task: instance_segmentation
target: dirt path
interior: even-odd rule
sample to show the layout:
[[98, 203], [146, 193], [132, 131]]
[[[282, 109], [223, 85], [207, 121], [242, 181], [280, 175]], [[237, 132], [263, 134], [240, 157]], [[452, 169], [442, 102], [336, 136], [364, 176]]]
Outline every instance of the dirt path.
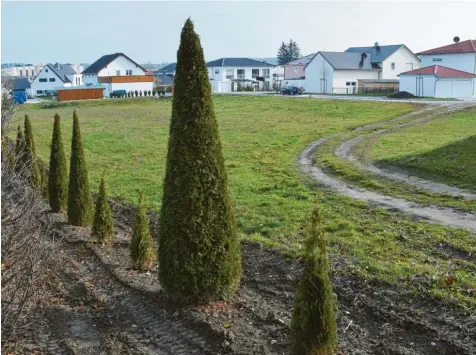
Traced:
[[401, 181], [435, 193], [442, 193], [468, 200], [476, 200], [476, 194], [453, 186], [420, 178], [416, 176], [407, 174], [399, 169], [389, 167], [381, 168], [370, 163], [366, 163], [359, 160], [353, 152], [353, 148], [358, 144], [367, 139], [387, 133], [392, 130], [398, 129], [412, 125], [415, 125], [462, 109], [467, 107], [476, 106], [476, 103], [463, 105], [459, 104], [447, 107], [439, 112], [430, 114], [426, 117], [417, 119], [407, 123], [399, 124], [391, 128], [379, 130], [371, 133], [361, 135], [346, 141], [337, 146], [334, 153], [338, 157], [346, 160], [356, 167], [362, 170], [368, 171], [376, 175], [395, 180]]
[[[334, 135], [320, 139], [309, 144], [300, 154], [298, 160], [300, 171], [322, 185], [339, 193], [386, 209], [392, 211], [398, 211], [403, 212], [418, 220], [423, 220], [430, 223], [434, 223], [456, 228], [466, 229], [476, 233], [476, 218], [474, 214], [459, 211], [449, 208], [445, 208], [425, 206], [402, 199], [380, 194], [375, 192], [364, 189], [338, 179], [331, 175], [326, 173], [320, 168], [313, 165], [312, 158], [316, 150], [321, 145], [330, 139], [338, 135]], [[440, 107], [445, 110], [449, 109], [454, 110], [467, 107], [473, 103], [451, 103], [448, 104], [436, 106], [436, 110]], [[361, 127], [356, 131], [360, 131], [381, 126], [389, 123], [384, 122]], [[410, 117], [412, 115], [405, 115], [391, 122], [395, 122]], [[425, 111], [419, 111], [412, 114], [415, 115]]]

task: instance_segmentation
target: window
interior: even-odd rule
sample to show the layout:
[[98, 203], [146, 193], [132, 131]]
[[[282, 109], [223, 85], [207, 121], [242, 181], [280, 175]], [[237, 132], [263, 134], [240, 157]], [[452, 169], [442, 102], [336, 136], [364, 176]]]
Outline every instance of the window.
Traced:
[[47, 82], [47, 79], [45, 78], [41, 78], [40, 77], [39, 82]]
[[252, 78], [255, 78], [259, 76], [259, 69], [252, 69]]
[[49, 82], [55, 82], [55, 78], [49, 78]]
[[24, 76], [28, 77], [28, 70], [24, 71], [26, 72], [26, 75]]
[[221, 72], [220, 71], [219, 69], [215, 69], [215, 75], [217, 75]]
[[433, 62], [441, 62], [442, 60], [442, 58], [433, 58]]
[[350, 86], [350, 82], [346, 82], [346, 86]]
[[299, 69], [299, 67], [298, 66], [294, 66], [294, 72], [297, 73], [298, 73]]
[[[37, 90], [37, 94], [42, 94], [43, 91], [41, 90]], [[41, 79], [40, 78], [40, 80], [41, 80]]]
[[352, 82], [351, 84], [352, 86], [356, 86], [356, 82]]
[[132, 75], [132, 70], [126, 70], [126, 75]]
[[395, 64], [393, 61], [391, 64], [391, 70], [395, 70]]
[[120, 70], [116, 70], [116, 76], [120, 76], [121, 75], [121, 71]]
[[245, 69], [237, 69], [237, 79], [244, 79], [245, 77]]
[[22, 70], [18, 71], [20, 72], [20, 76], [22, 76]]
[[30, 75], [34, 76], [35, 74], [34, 70], [32, 70], [32, 74]]
[[45, 69], [45, 72], [48, 72], [48, 69]]
[[234, 69], [226, 69], [226, 79], [234, 79]]
[[263, 77], [265, 78], [269, 78], [270, 76], [270, 69], [263, 69]]

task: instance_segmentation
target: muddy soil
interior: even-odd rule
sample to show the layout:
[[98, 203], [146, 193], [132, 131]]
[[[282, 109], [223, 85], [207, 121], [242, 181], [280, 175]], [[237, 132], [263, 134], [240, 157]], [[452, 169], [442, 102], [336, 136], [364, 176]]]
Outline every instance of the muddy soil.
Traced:
[[345, 141], [335, 148], [335, 155], [340, 158], [348, 161], [359, 169], [364, 170], [376, 175], [390, 179], [404, 182], [416, 186], [421, 189], [427, 190], [436, 193], [459, 197], [468, 200], [476, 200], [476, 194], [470, 192], [456, 187], [424, 179], [407, 173], [400, 169], [389, 167], [390, 166], [381, 167], [376, 166], [370, 163], [360, 161], [353, 151], [354, 147], [369, 138], [375, 139], [376, 136], [380, 136], [390, 131], [425, 122], [432, 119], [446, 115], [466, 107], [476, 106], [476, 103], [472, 104], [468, 104], [463, 106], [459, 105], [455, 107], [449, 106], [434, 113], [428, 114], [428, 116], [423, 118], [417, 119], [407, 123], [397, 125], [392, 128], [379, 130], [368, 134], [364, 134]]
[[[15, 354], [239, 354], [288, 354], [288, 330], [291, 317], [294, 294], [302, 271], [302, 262], [284, 258], [279, 251], [266, 249], [257, 244], [247, 243], [242, 244], [244, 274], [235, 300], [197, 307], [178, 308], [168, 302], [161, 290], [155, 267], [142, 273], [132, 269], [128, 254], [128, 243], [135, 209], [113, 202], [116, 234], [113, 244], [101, 247], [89, 238], [90, 229], [69, 226], [61, 214], [48, 214], [54, 224], [54, 235], [62, 238], [61, 251], [58, 256], [61, 267], [54, 276], [49, 286], [50, 302], [37, 309], [36, 316], [41, 319], [40, 325], [25, 333], [15, 350]], [[340, 274], [341, 256], [331, 255], [333, 266], [333, 285], [338, 304], [337, 314], [340, 354], [420, 354], [443, 355], [456, 354], [467, 355], [476, 353], [476, 314], [420, 296], [411, 295], [402, 287], [384, 284], [372, 284], [355, 276]], [[156, 219], [152, 218], [151, 230], [156, 231]]]
[[[337, 136], [337, 135], [322, 138], [309, 144], [301, 153], [298, 158], [298, 162], [301, 173], [327, 188], [329, 188], [339, 193], [358, 200], [364, 201], [370, 204], [384, 208], [391, 211], [397, 211], [405, 213], [409, 215], [414, 219], [443, 225], [455, 228], [465, 229], [476, 233], [475, 214], [462, 212], [455, 209], [421, 205], [415, 202], [410, 201], [385, 195], [365, 189], [344, 181], [340, 180], [325, 172], [320, 168], [313, 165], [312, 158], [318, 148], [328, 140]], [[462, 109], [468, 107], [469, 103], [452, 103], [447, 105], [453, 110]], [[359, 127], [356, 131], [373, 128], [377, 128], [388, 123], [388, 122]], [[411, 114], [400, 117], [391, 122], [395, 122], [411, 116]]]

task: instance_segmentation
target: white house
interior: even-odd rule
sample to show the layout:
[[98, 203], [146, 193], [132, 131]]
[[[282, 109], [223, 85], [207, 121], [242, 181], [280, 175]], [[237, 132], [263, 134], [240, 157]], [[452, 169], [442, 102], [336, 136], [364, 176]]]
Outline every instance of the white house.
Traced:
[[2, 75], [7, 76], [12, 76], [25, 77], [31, 79], [29, 80], [33, 80], [35, 76], [36, 75], [44, 68], [45, 64], [35, 65], [27, 64], [29, 65], [14, 65], [16, 66], [6, 68], [2, 70]]
[[125, 90], [126, 92], [135, 91], [153, 91], [153, 76], [147, 74], [147, 70], [124, 54], [122, 53], [113, 53], [115, 54], [104, 55], [82, 72], [84, 84], [88, 86], [95, 86], [101, 83], [105, 90], [105, 96], [109, 96], [110, 91]]
[[213, 93], [237, 91], [239, 86], [251, 86], [255, 89], [262, 90], [267, 90], [271, 89], [273, 81], [273, 71], [274, 65], [267, 63], [247, 58], [221, 58], [207, 63], [209, 77]]
[[317, 52], [309, 63], [305, 67], [305, 83], [304, 87], [307, 92], [317, 93], [338, 94], [352, 94], [357, 92], [358, 84], [358, 79], [379, 79], [380, 68], [370, 62], [370, 53], [338, 52]]
[[[428, 50], [418, 53], [421, 57], [421, 61], [422, 67], [428, 67], [436, 65], [440, 68], [445, 67], [450, 68], [470, 74], [476, 75], [476, 40], [467, 40], [462, 42], [458, 42], [438, 48]], [[459, 87], [455, 89], [455, 93], [465, 94], [459, 97], [476, 97], [476, 81], [472, 79], [472, 90], [470, 94], [467, 90], [468, 83], [467, 82], [471, 75], [466, 75], [466, 79], [455, 81], [454, 84]], [[452, 97], [454, 96], [443, 96], [445, 97]]]
[[400, 74], [400, 90], [408, 92], [416, 96], [425, 97], [448, 98], [465, 98], [474, 96], [474, 87], [476, 80], [476, 74], [466, 72], [438, 65], [430, 66], [406, 72]]
[[388, 80], [393, 79], [398, 80], [398, 76], [400, 73], [420, 68], [420, 60], [416, 54], [415, 54], [403, 44], [395, 45], [380, 45], [377, 41], [374, 46], [368, 47], [350, 47], [344, 52], [363, 53], [370, 53], [370, 60], [373, 65], [380, 68], [379, 79]]
[[64, 87], [79, 86], [82, 84], [82, 75], [78, 73], [69, 65], [55, 63], [57, 64], [46, 64], [34, 79], [31, 84], [31, 93], [32, 97], [50, 94], [54, 94], [58, 88]]

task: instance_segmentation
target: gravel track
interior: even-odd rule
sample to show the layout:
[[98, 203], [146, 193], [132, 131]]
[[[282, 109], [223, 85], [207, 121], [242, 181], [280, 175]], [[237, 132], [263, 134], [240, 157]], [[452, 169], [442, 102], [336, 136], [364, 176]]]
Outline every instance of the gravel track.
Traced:
[[[467, 213], [449, 208], [426, 206], [410, 201], [385, 195], [364, 189], [352, 184], [343, 181], [325, 172], [320, 168], [313, 165], [312, 158], [319, 146], [339, 135], [332, 135], [312, 142], [301, 152], [298, 158], [299, 169], [304, 175], [309, 177], [318, 183], [330, 189], [339, 193], [358, 200], [364, 201], [370, 204], [384, 208], [390, 211], [396, 211], [405, 213], [417, 220], [421, 220], [431, 223], [438, 224], [454, 228], [463, 229], [476, 232], [476, 216], [471, 213]], [[441, 107], [445, 110], [449, 110], [456, 111], [475, 104], [472, 103], [457, 103], [437, 104], [437, 109]], [[375, 128], [388, 124], [388, 122], [383, 122], [375, 124], [363, 126], [354, 131], [359, 131]], [[397, 122], [417, 114], [425, 113], [425, 109], [413, 113], [405, 115], [389, 122]], [[431, 105], [427, 109], [430, 117], [433, 117], [430, 109], [435, 107]], [[418, 121], [424, 121], [426, 118], [419, 118]]]

